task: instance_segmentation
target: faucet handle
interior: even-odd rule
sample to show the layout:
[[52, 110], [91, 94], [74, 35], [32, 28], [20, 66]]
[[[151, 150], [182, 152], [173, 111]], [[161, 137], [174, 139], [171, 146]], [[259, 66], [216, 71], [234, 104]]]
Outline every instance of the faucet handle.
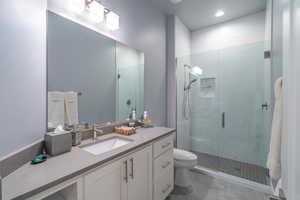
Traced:
[[95, 132], [99, 132], [101, 134], [105, 133], [104, 132], [102, 129], [98, 128], [96, 124], [94, 124], [93, 127], [93, 131]]
[[93, 128], [92, 126], [93, 130], [96, 130], [98, 125], [97, 124], [93, 124]]

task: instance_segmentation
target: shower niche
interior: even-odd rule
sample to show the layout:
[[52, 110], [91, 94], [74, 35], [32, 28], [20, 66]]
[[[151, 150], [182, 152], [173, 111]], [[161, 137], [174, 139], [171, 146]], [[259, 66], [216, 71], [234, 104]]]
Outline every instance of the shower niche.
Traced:
[[204, 77], [206, 78], [201, 78], [200, 81], [200, 97], [203, 98], [214, 98], [216, 95], [216, 78], [214, 77]]

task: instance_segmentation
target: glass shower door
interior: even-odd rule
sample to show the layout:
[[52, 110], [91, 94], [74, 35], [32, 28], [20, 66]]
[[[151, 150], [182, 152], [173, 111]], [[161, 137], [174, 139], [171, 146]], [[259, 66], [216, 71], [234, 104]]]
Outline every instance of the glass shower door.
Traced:
[[264, 45], [263, 41], [258, 43], [229, 48], [220, 51], [221, 69], [221, 104], [222, 132], [218, 137], [219, 157], [235, 160], [244, 163], [248, 163], [264, 167], [266, 160], [266, 141], [268, 133], [266, 129], [269, 124], [265, 122], [265, 116], [270, 113], [267, 107], [270, 103], [267, 93], [270, 92], [265, 83], [268, 72], [265, 68], [269, 66], [264, 66], [264, 59], [263, 57]]
[[[221, 113], [220, 106], [219, 57], [219, 52], [209, 52], [198, 55], [194, 55], [183, 57], [177, 59], [177, 68], [176, 72], [177, 80], [177, 147], [183, 149], [194, 152], [198, 157], [198, 164], [205, 167], [217, 169], [219, 165], [218, 159], [219, 151], [219, 147], [218, 136], [222, 130], [220, 122], [220, 115]], [[203, 74], [201, 76], [197, 77], [190, 75], [185, 65], [198, 66], [203, 70]], [[185, 91], [184, 88], [193, 78], [198, 80], [191, 85], [191, 89]], [[189, 109], [188, 116], [186, 116], [185, 109]], [[204, 87], [208, 84], [213, 87]], [[189, 97], [189, 101], [185, 100]]]
[[[220, 97], [220, 84], [219, 80], [220, 74], [220, 70], [219, 59], [220, 55], [218, 51], [213, 51], [191, 56], [193, 66], [199, 66], [203, 70], [203, 74], [197, 78], [197, 82], [193, 85], [192, 85], [190, 93], [191, 97], [191, 142], [192, 150], [196, 153], [200, 152], [203, 154], [198, 154], [199, 160], [207, 160], [205, 154], [215, 156], [219, 156], [219, 148], [218, 150], [219, 141], [218, 137], [222, 131], [220, 121]], [[210, 159], [209, 164], [214, 167], [217, 167], [218, 164], [217, 160]]]
[[[202, 53], [179, 58], [177, 62], [177, 143], [178, 147], [191, 151], [197, 154], [198, 158], [198, 163], [200, 166], [217, 170], [234, 175], [242, 177], [243, 170], [247, 172], [249, 166], [265, 167], [268, 149], [269, 137], [270, 133], [271, 111], [269, 107], [270, 101], [270, 67], [264, 59], [264, 41], [255, 43]], [[188, 76], [184, 65], [188, 64], [192, 66], [198, 66], [203, 69], [203, 73], [200, 77]], [[189, 106], [190, 110], [188, 118], [184, 116], [186, 104], [185, 97], [189, 96]], [[184, 86], [196, 78], [198, 80], [192, 84], [190, 91], [184, 91]]]

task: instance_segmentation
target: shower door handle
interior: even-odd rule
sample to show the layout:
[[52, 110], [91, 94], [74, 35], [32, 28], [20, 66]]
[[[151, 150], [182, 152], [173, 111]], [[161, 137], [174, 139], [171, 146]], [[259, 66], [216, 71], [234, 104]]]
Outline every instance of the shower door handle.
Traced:
[[225, 128], [225, 112], [223, 112], [222, 115], [222, 128]]
[[267, 112], [269, 108], [269, 106], [268, 102], [265, 102], [265, 103], [261, 105], [262, 111], [266, 110]]

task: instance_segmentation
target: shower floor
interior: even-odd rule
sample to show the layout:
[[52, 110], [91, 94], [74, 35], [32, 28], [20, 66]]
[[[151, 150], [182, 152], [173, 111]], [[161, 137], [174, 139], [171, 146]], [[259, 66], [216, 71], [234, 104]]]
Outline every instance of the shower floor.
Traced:
[[217, 171], [219, 171], [235, 176], [253, 181], [261, 184], [268, 185], [269, 183], [268, 173], [268, 169], [255, 165], [241, 162], [224, 158], [211, 155], [203, 153], [195, 152], [194, 152], [198, 157], [198, 165], [202, 167], [203, 167]]
[[222, 179], [205, 174], [199, 172], [194, 170], [190, 170], [187, 174], [187, 179], [189, 183], [192, 187], [191, 193], [187, 193], [183, 191], [180, 187], [176, 186], [173, 191], [167, 199], [168, 200], [269, 200], [269, 195], [261, 191], [247, 187], [241, 184], [233, 183], [224, 179]]

